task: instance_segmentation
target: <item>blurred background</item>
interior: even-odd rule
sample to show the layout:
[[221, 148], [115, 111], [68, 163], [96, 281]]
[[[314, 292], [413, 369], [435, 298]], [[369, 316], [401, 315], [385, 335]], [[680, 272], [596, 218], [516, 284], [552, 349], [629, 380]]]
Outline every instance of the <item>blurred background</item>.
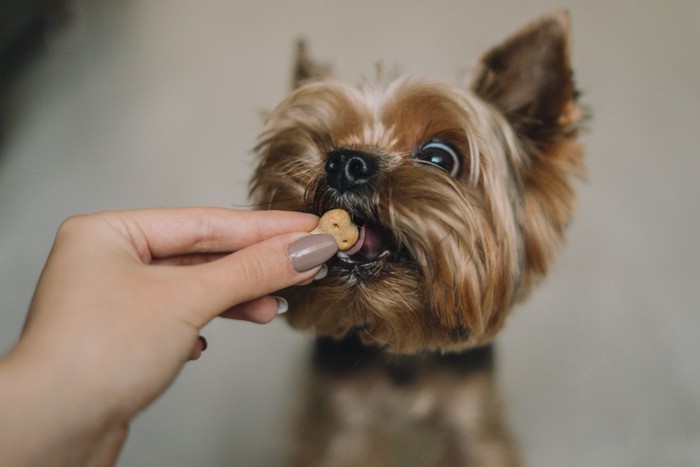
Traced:
[[[509, 421], [529, 466], [700, 466], [700, 164], [698, 123], [700, 119], [700, 1], [591, 0], [427, 1], [316, 0], [239, 2], [222, 0], [0, 1], [0, 354], [16, 342], [35, 284], [59, 223], [69, 215], [107, 209], [201, 205], [246, 207], [247, 181], [254, 163], [251, 149], [262, 125], [261, 112], [272, 109], [289, 89], [294, 40], [306, 36], [314, 57], [334, 63], [337, 75], [353, 80], [372, 74], [377, 61], [421, 75], [458, 80], [480, 54], [537, 16], [558, 7], [570, 9], [573, 23], [573, 62], [579, 86], [595, 117], [585, 138], [590, 180], [580, 184], [580, 210], [572, 227], [567, 248], [546, 283], [514, 313], [499, 340], [498, 375]], [[310, 338], [278, 322], [265, 326], [218, 320], [203, 331], [211, 344], [202, 361], [190, 364], [167, 394], [135, 421], [120, 466], [284, 466], [282, 452], [297, 404]]]

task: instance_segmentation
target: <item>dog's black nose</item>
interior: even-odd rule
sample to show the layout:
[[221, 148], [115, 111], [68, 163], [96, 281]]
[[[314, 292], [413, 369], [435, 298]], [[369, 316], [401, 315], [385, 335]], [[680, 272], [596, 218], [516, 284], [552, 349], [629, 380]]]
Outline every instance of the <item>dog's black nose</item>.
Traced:
[[327, 181], [330, 186], [342, 192], [348, 191], [367, 183], [376, 173], [378, 168], [375, 160], [370, 156], [362, 152], [350, 150], [337, 150], [329, 153], [325, 169], [327, 176]]

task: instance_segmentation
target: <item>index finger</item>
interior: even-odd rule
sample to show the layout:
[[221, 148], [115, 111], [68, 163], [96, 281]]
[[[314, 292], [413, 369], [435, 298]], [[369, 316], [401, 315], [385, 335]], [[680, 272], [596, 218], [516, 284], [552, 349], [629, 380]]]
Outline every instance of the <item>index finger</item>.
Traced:
[[117, 211], [102, 213], [111, 224], [129, 238], [141, 257], [146, 260], [193, 253], [229, 253], [285, 233], [310, 231], [317, 225], [318, 217], [311, 214], [285, 211], [244, 211], [221, 208], [194, 208], [147, 209], [128, 211]]

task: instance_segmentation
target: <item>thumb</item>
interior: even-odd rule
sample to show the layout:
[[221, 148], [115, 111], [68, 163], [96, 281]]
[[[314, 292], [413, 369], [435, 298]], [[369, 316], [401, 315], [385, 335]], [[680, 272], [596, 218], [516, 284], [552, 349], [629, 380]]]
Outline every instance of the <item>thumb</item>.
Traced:
[[337, 253], [337, 245], [334, 238], [327, 234], [310, 235], [297, 233], [273, 237], [240, 250], [217, 261], [188, 268], [182, 268], [183, 274], [188, 274], [187, 282], [192, 290], [188, 294], [192, 309], [202, 326], [225, 310], [241, 303], [246, 302], [299, 283], [313, 277], [320, 266]]

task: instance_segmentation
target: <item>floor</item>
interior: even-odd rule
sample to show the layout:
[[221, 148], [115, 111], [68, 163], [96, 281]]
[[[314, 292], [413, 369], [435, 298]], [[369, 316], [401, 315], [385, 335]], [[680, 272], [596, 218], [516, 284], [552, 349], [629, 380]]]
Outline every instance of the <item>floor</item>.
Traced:
[[[287, 91], [294, 39], [307, 36], [314, 55], [333, 61], [338, 75], [353, 79], [372, 72], [377, 61], [423, 75], [458, 80], [479, 54], [537, 15], [563, 4], [573, 13], [573, 64], [578, 82], [594, 115], [586, 140], [590, 180], [580, 184], [580, 211], [570, 232], [568, 248], [546, 283], [513, 315], [499, 339], [499, 377], [511, 425], [522, 446], [527, 465], [540, 467], [627, 466], [700, 466], [700, 266], [700, 158], [698, 154], [700, 5], [697, 1], [553, 1], [541, 0], [400, 2], [386, 1], [322, 2], [318, 0], [234, 2], [220, 0], [74, 1], [69, 21], [49, 35], [47, 43], [5, 91], [1, 103], [3, 137], [0, 152], [0, 353], [15, 343], [35, 283], [60, 221], [71, 214], [117, 208], [198, 205], [245, 207], [255, 134], [261, 129], [261, 112], [273, 107]], [[284, 466], [281, 451], [298, 398], [298, 374], [303, 372], [309, 337], [277, 323], [264, 327], [220, 320], [204, 330], [211, 345], [202, 361], [189, 365], [169, 392], [135, 421], [119, 466]]]

